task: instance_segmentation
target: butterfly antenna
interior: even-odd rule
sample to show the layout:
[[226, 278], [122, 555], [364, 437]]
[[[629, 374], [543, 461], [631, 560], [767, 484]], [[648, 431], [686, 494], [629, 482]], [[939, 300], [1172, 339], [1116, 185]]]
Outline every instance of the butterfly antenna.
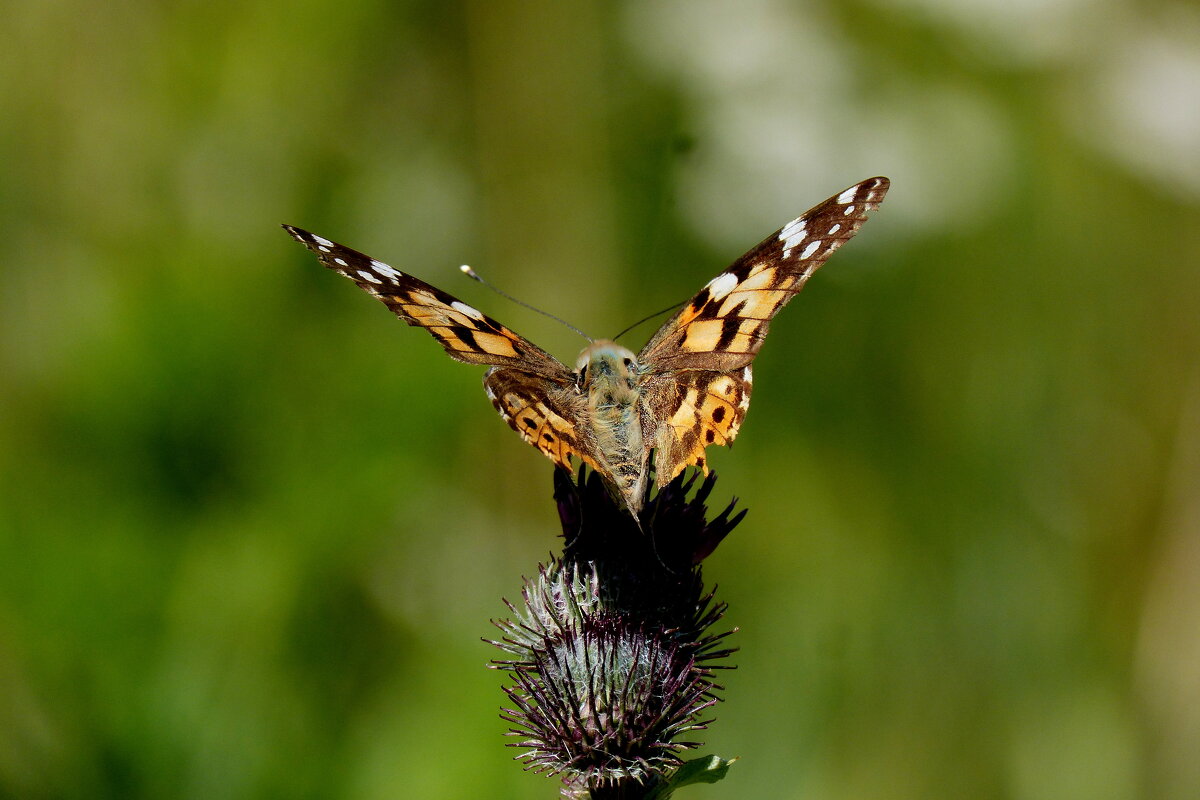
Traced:
[[485, 280], [468, 265], [461, 265], [460, 270], [470, 278], [480, 283], [505, 298], [519, 305], [556, 321], [578, 334], [589, 342], [594, 340], [576, 327], [559, 317], [549, 313], [516, 298], [493, 285]]
[[651, 314], [634, 323], [615, 335], [612, 339], [614, 341], [644, 323], [660, 315], [678, 308], [688, 301], [677, 302], [665, 308]]

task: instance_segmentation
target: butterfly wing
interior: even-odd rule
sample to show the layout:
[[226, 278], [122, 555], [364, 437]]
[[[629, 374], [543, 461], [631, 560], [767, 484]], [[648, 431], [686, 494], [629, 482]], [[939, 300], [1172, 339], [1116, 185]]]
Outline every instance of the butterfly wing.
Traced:
[[483, 380], [490, 400], [506, 422], [528, 442], [558, 465], [570, 470], [570, 455], [596, 466], [583, 417], [587, 411], [586, 402], [575, 388], [575, 376], [563, 364], [528, 340], [447, 293], [360, 252], [294, 227], [283, 225], [290, 235], [316, 254], [323, 265], [350, 279], [386, 304], [401, 320], [430, 332], [452, 358], [468, 363], [493, 365]]
[[709, 445], [729, 445], [737, 435], [748, 408], [752, 383], [751, 366], [727, 372], [696, 370], [662, 373], [648, 377], [644, 390], [654, 426], [648, 439], [656, 449], [655, 462], [656, 482], [664, 486], [687, 466], [695, 465], [707, 472], [704, 450]]
[[887, 178], [877, 177], [862, 182], [821, 203], [764, 240], [710, 282], [690, 302], [663, 325], [642, 350], [638, 362], [652, 372], [688, 369], [729, 371], [749, 364], [760, 348], [773, 316], [801, 289], [806, 281], [841, 245], [850, 239], [882, 200], [890, 184]]
[[562, 363], [528, 340], [446, 292], [357, 251], [295, 227], [284, 225], [285, 230], [295, 239], [316, 254], [324, 266], [352, 280], [363, 289], [381, 300], [399, 317], [410, 325], [424, 328], [438, 341], [452, 358], [467, 363], [504, 366], [539, 375], [556, 384], [571, 384], [575, 376]]
[[553, 385], [537, 376], [515, 369], [497, 367], [488, 371], [483, 382], [489, 398], [499, 414], [524, 440], [539, 450], [558, 466], [570, 471], [572, 454], [592, 467], [599, 469], [594, 455], [595, 446], [589, 425], [583, 424], [587, 414], [587, 398], [570, 386]]
[[787, 304], [836, 249], [849, 240], [883, 199], [890, 185], [888, 178], [876, 177], [859, 183], [824, 201], [764, 240], [710, 282], [693, 299], [662, 326], [639, 355], [647, 401], [659, 425], [652, 438], [656, 447], [656, 480], [662, 485], [692, 463], [704, 467], [704, 448], [711, 444], [726, 444], [735, 437], [748, 407], [751, 378], [749, 365], [758, 352], [774, 315]]

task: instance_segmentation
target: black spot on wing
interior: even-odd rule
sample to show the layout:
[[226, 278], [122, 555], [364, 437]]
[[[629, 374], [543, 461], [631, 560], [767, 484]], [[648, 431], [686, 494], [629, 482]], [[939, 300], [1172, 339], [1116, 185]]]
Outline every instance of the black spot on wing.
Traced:
[[712, 412], [712, 418], [715, 423], [721, 423], [725, 416], [726, 410], [724, 406], [718, 405]]
[[434, 286], [428, 284], [429, 288], [428, 291], [440, 302], [446, 305], [450, 305], [458, 300], [457, 298]]
[[737, 277], [739, 283], [745, 280], [749, 277], [752, 270], [756, 265], [756, 260], [746, 258], [735, 263], [728, 271]]
[[730, 316], [723, 319], [721, 334], [714, 351], [726, 351], [738, 333], [741, 325], [741, 319], [735, 316]]
[[742, 317], [750, 298], [746, 298], [741, 301], [731, 308], [730, 312], [726, 316], [730, 318]]
[[485, 315], [484, 314], [482, 319], [478, 320], [478, 328], [499, 334], [504, 335], [504, 327]]
[[478, 350], [479, 348], [477, 341], [471, 328], [460, 326], [450, 326], [450, 332], [471, 350]]

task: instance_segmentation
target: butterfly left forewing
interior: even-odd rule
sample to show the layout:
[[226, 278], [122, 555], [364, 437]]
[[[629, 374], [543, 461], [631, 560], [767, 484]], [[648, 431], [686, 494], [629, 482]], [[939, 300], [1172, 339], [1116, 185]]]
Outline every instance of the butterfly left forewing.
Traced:
[[467, 363], [508, 366], [539, 374], [559, 383], [572, 383], [573, 375], [566, 367], [533, 343], [453, 296], [415, 277], [353, 249], [292, 226], [284, 225], [286, 232], [316, 255], [324, 266], [352, 280], [361, 288], [382, 301], [399, 317], [410, 325], [423, 328], [438, 341], [452, 358]]
[[656, 481], [662, 486], [690, 464], [707, 469], [704, 453], [706, 446], [727, 444], [735, 437], [748, 409], [751, 381], [750, 365], [767, 334], [771, 318], [799, 292], [807, 280], [842, 244], [849, 240], [883, 199], [891, 182], [878, 176], [855, 185], [817, 205], [757, 245], [708, 283], [693, 299], [662, 326], [639, 355], [646, 400], [654, 427], [650, 438], [657, 450], [655, 460]]
[[442, 290], [353, 249], [295, 227], [283, 225], [289, 234], [316, 254], [323, 265], [347, 277], [384, 303], [401, 319], [430, 333], [453, 359], [469, 363], [494, 365], [483, 380], [490, 400], [505, 421], [527, 441], [560, 467], [570, 470], [571, 455], [595, 467], [596, 460], [585, 417], [587, 409], [575, 387], [575, 374], [533, 343]]

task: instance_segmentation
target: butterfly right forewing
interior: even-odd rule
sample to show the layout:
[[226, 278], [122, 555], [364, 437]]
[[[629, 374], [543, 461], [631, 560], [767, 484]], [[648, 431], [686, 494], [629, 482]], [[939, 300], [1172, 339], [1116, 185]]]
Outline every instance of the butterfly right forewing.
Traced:
[[882, 200], [891, 184], [887, 178], [877, 177], [860, 182], [809, 210], [747, 252], [708, 284], [695, 297], [660, 328], [639, 355], [647, 401], [653, 423], [650, 440], [654, 442], [656, 479], [661, 485], [692, 464], [706, 469], [705, 447], [729, 443], [735, 437], [748, 409], [751, 384], [750, 364], [761, 347], [771, 320], [801, 289], [807, 280], [840, 246], [851, 238]]
[[853, 236], [884, 197], [890, 184], [887, 178], [879, 177], [863, 181], [809, 210], [754, 247], [714, 279], [657, 331], [638, 357], [644, 369], [654, 372], [685, 369], [729, 371], [751, 363], [768, 331], [770, 320], [800, 291], [806, 281], [843, 244]]

